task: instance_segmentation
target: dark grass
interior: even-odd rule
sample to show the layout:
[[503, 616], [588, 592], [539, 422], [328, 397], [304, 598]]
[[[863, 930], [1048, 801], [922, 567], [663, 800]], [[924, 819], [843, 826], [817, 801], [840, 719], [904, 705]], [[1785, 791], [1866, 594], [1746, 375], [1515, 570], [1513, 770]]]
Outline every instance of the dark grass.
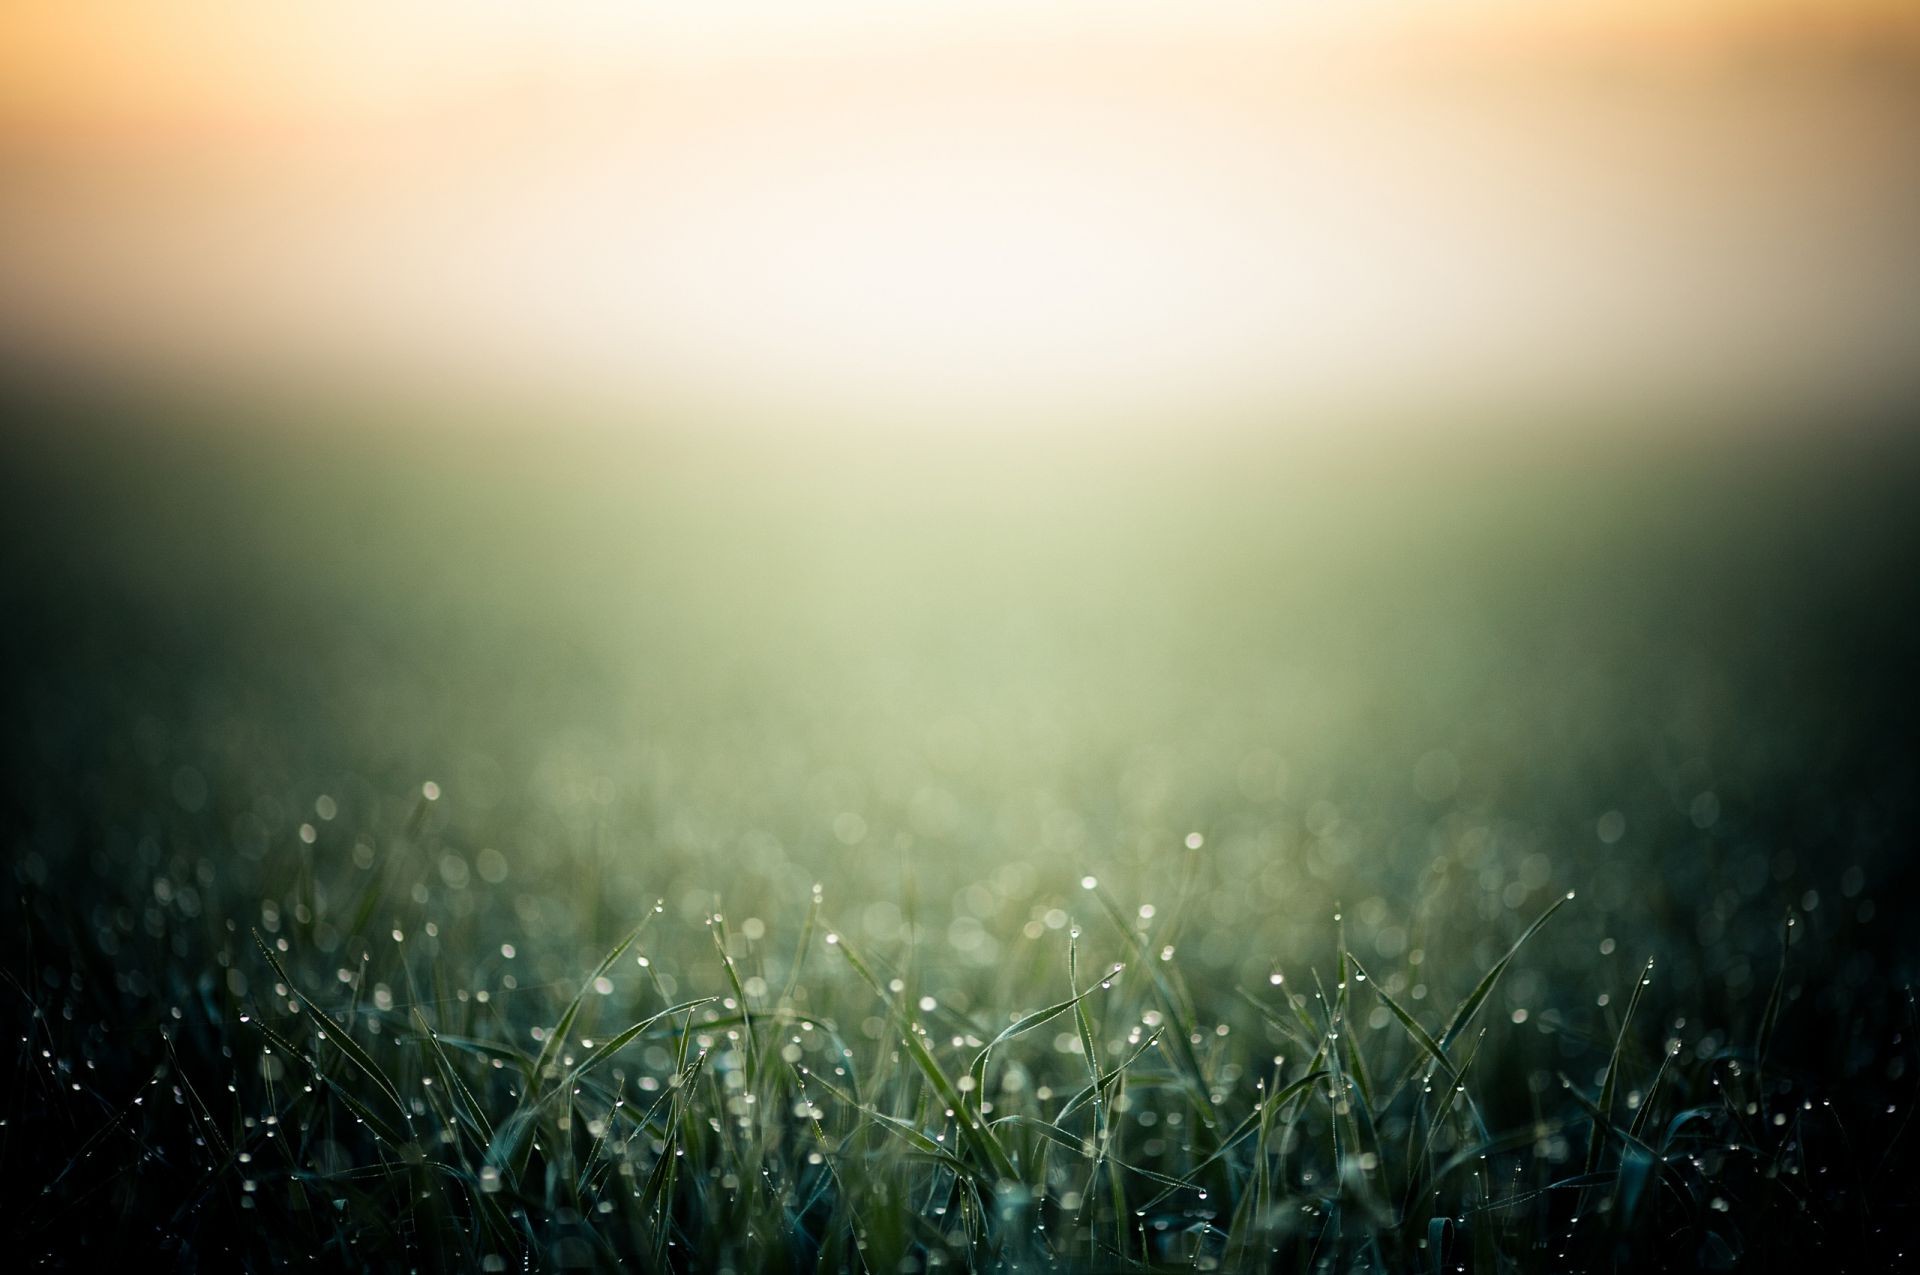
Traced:
[[[198, 928], [208, 960], [170, 958], [164, 936], [137, 934], [111, 958], [61, 932], [53, 899], [27, 899], [26, 963], [9, 981], [9, 1020], [19, 1033], [4, 1147], [13, 1251], [28, 1264], [73, 1265], [144, 1249], [169, 1265], [509, 1269], [627, 1264], [652, 1269], [1577, 1269], [1897, 1265], [1913, 1220], [1910, 1059], [1915, 1021], [1910, 997], [1854, 1000], [1869, 1029], [1819, 1042], [1790, 941], [1764, 997], [1668, 1017], [1657, 962], [1594, 971], [1609, 1005], [1569, 996], [1522, 1027], [1488, 1009], [1499, 980], [1579, 899], [1555, 901], [1481, 979], [1406, 1001], [1415, 969], [1368, 972], [1343, 952], [1203, 1013], [1176, 957], [1181, 919], [1133, 920], [1097, 887], [1076, 902], [1077, 923], [1015, 949], [998, 979], [1031, 995], [963, 1010], [926, 996], [912, 949], [865, 953], [830, 926], [831, 900], [815, 902], [792, 933], [748, 943], [715, 915], [709, 959], [666, 969], [650, 952], [698, 950], [656, 912], [576, 982], [515, 987], [512, 962], [434, 933], [417, 907], [379, 900], [380, 922], [320, 961], [306, 904], [256, 930], [229, 921]], [[1867, 1047], [1872, 1065], [1834, 1054]]]

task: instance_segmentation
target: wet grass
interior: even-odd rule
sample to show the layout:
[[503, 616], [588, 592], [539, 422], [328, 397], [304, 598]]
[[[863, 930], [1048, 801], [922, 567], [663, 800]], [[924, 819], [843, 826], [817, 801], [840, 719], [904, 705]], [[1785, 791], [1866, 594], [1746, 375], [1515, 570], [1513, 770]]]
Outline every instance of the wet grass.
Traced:
[[[1033, 999], [946, 1003], [928, 989], [912, 947], [867, 952], [832, 926], [832, 900], [816, 896], [786, 940], [756, 919], [752, 941], [713, 913], [709, 958], [668, 968], [658, 953], [698, 950], [659, 905], [575, 981], [522, 983], [512, 947], [480, 956], [363, 874], [377, 915], [323, 961], [313, 939], [326, 914], [303, 902], [248, 931], [227, 925], [205, 973], [148, 948], [157, 996], [126, 997], [132, 952], [9, 976], [10, 1018], [20, 1033], [5, 1131], [14, 1251], [42, 1265], [149, 1246], [172, 1264], [486, 1270], [620, 1265], [697, 1270], [1541, 1269], [1690, 1268], [1807, 1259], [1834, 1265], [1896, 1261], [1911, 1209], [1910, 1084], [1867, 1094], [1770, 1059], [1772, 1037], [1791, 1028], [1792, 917], [1766, 1004], [1649, 1022], [1658, 963], [1612, 965], [1600, 1003], [1530, 1015], [1490, 1011], [1499, 982], [1579, 900], [1556, 899], [1451, 1001], [1405, 961], [1369, 970], [1348, 952], [1237, 992], [1227, 1014], [1200, 1013], [1178, 956], [1183, 911], [1128, 910], [1090, 878], [1067, 925], [1019, 947], [998, 980]], [[1886, 1057], [1911, 1055], [1911, 999], [1896, 1007]], [[35, 952], [59, 941], [36, 927]]]
[[773, 1270], [1556, 1270], [1899, 1267], [1917, 1222], [1911, 843], [1920, 823], [1910, 718], [1920, 637], [1911, 449], [1728, 465], [1725, 455], [1295, 472], [1275, 461], [995, 465], [931, 477], [912, 464], [651, 454], [603, 466], [306, 441], [270, 448], [190, 432], [163, 446], [10, 440], [0, 571], [6, 721], [0, 1011], [14, 1046], [0, 1129], [0, 1225], [18, 1267]]

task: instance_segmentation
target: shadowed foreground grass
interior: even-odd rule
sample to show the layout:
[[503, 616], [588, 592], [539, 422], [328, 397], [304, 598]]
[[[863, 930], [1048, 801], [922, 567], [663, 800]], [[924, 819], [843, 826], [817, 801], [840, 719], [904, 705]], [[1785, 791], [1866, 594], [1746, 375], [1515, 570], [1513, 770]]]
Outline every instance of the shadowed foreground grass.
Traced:
[[[831, 927], [831, 901], [816, 897], [793, 934], [709, 918], [710, 957], [670, 968], [650, 953], [690, 950], [660, 906], [574, 982], [524, 986], [511, 944], [476, 957], [382, 882], [405, 876], [411, 848], [403, 837], [343, 907], [345, 965], [317, 958], [312, 933], [326, 920], [310, 881], [250, 935], [228, 922], [210, 970], [153, 970], [156, 997], [130, 998], [124, 967], [102, 955], [56, 980], [8, 979], [19, 1052], [5, 1127], [13, 1251], [37, 1265], [151, 1247], [181, 1266], [511, 1270], [625, 1265], [662, 1270], [1196, 1269], [1563, 1270], [1895, 1263], [1912, 1219], [1911, 1089], [1889, 1106], [1890, 1086], [1835, 1088], [1773, 1061], [1771, 1046], [1792, 1010], [1792, 916], [1764, 1000], [1660, 1020], [1657, 967], [1622, 962], [1573, 1010], [1494, 1017], [1495, 987], [1578, 899], [1556, 900], [1477, 978], [1426, 977], [1419, 965], [1368, 968], [1336, 946], [1321, 963], [1236, 990], [1230, 1013], [1202, 1018], [1181, 970], [1182, 909], [1126, 909], [1088, 878], [1073, 920], [1012, 952], [1001, 982], [1031, 990], [1032, 1003], [945, 1004], [924, 991], [912, 948], [866, 952]], [[1911, 1000], [1889, 1007], [1894, 1057], [1911, 1054]]]

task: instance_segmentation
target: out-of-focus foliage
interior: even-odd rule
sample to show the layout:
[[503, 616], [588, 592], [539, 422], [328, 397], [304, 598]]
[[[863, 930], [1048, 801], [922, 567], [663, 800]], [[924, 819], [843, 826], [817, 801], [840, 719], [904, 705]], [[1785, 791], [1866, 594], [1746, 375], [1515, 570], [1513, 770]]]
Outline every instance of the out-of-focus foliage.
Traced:
[[[304, 1260], [417, 1268], [635, 1263], [686, 1269], [1189, 1265], [1550, 1267], [1725, 1264], [1772, 1252], [1896, 1254], [1911, 1226], [1913, 740], [1917, 468], [1897, 445], [1724, 444], [1452, 455], [1433, 441], [1295, 454], [1220, 440], [1186, 449], [862, 442], [530, 441], [524, 436], [125, 432], [41, 410], [37, 429], [8, 439], [4, 488], [5, 966], [17, 1058], [0, 1157], [15, 1251], [60, 1263], [91, 1249], [152, 1246], [186, 1266]], [[1577, 895], [1503, 965], [1520, 933], [1570, 891]]]

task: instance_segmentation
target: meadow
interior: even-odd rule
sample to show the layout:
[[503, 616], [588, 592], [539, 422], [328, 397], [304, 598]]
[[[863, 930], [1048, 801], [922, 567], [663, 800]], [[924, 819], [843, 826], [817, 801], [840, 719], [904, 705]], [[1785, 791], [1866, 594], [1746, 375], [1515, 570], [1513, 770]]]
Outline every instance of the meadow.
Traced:
[[18, 1268], [529, 1270], [616, 1267], [669, 1271], [1889, 1269], [1902, 1265], [1916, 1220], [1913, 878], [1919, 463], [1900, 431], [1543, 431], [1254, 437], [772, 437], [438, 423], [245, 423], [32, 396], [17, 390], [0, 483], [0, 701], [6, 716], [0, 964], [13, 1058], [0, 1131], [0, 1215]]

